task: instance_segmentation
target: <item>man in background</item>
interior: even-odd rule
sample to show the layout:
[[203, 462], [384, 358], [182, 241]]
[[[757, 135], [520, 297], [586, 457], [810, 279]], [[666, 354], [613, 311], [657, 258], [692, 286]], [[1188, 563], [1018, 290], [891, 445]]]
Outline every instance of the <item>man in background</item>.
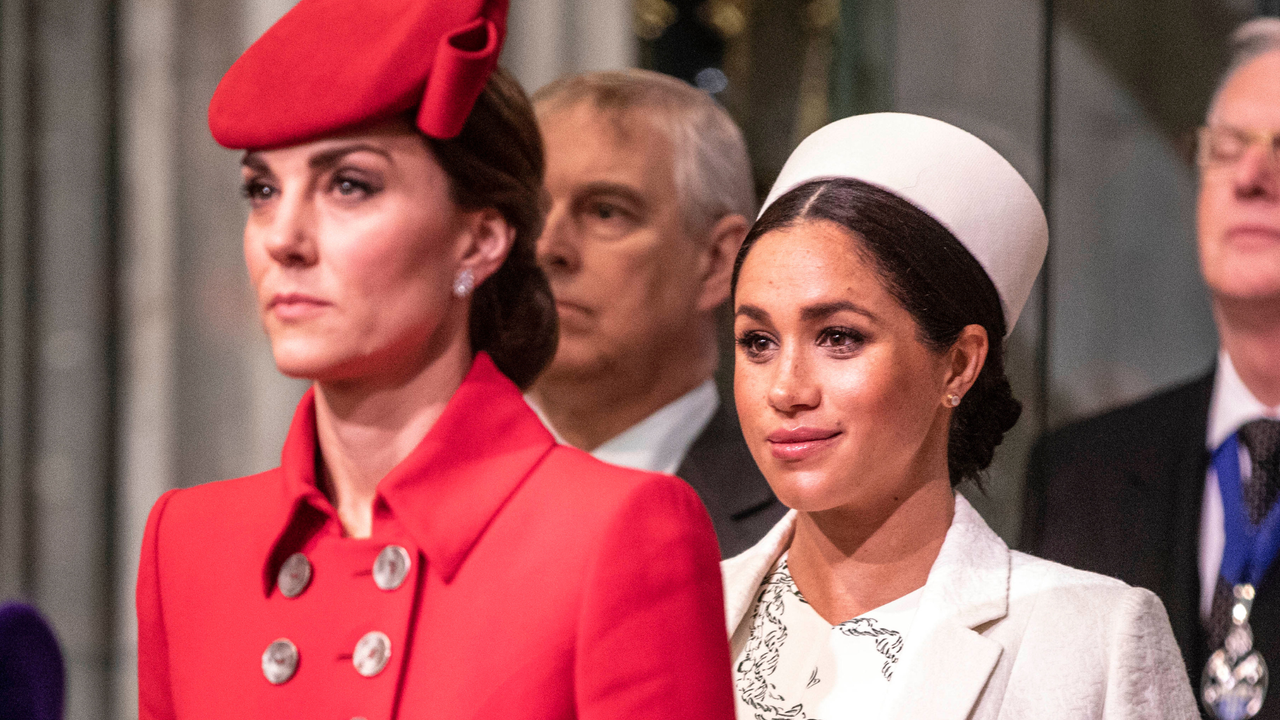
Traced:
[[[1242, 528], [1261, 526], [1275, 512], [1280, 479], [1280, 18], [1251, 20], [1237, 32], [1235, 57], [1214, 97], [1199, 137], [1198, 247], [1202, 274], [1210, 291], [1221, 344], [1215, 369], [1201, 378], [1126, 407], [1068, 426], [1043, 438], [1031, 452], [1023, 546], [1049, 559], [1114, 576], [1156, 592], [1164, 603], [1197, 691], [1208, 654], [1221, 647], [1232, 621], [1233, 587], [1246, 582], [1258, 589], [1249, 619], [1256, 647], [1273, 668], [1280, 666], [1280, 563], [1267, 563], [1277, 548], [1254, 542]], [[1280, 718], [1280, 697], [1266, 700], [1258, 718]]]
[[785, 512], [759, 472], [742, 437], [735, 411], [720, 399], [713, 378], [718, 362], [715, 314], [729, 296], [734, 260], [755, 208], [750, 165], [740, 130], [710, 96], [672, 77], [634, 70], [580, 75], [555, 82], [535, 94], [534, 103], [545, 144], [550, 208], [538, 248], [540, 261], [550, 281], [559, 314], [560, 340], [556, 357], [528, 394], [531, 403], [561, 440], [617, 465], [675, 474], [693, 485], [710, 512], [724, 556], [735, 555], [756, 542]]

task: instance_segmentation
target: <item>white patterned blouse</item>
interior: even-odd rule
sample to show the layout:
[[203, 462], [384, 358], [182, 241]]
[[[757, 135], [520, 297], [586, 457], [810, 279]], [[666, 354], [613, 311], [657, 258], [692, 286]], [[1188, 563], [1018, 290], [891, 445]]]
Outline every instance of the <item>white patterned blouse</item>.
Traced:
[[839, 718], [879, 718], [899, 658], [919, 604], [923, 588], [833, 627], [810, 606], [792, 580], [785, 553], [762, 581], [749, 622], [744, 624], [749, 636], [733, 661], [738, 720], [835, 720]]

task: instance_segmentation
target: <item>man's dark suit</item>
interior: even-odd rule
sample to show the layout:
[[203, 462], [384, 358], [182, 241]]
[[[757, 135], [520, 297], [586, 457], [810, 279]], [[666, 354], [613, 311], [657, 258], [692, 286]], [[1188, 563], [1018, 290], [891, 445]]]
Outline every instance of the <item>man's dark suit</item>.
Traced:
[[758, 468], [743, 438], [734, 408], [722, 402], [703, 431], [691, 446], [675, 474], [690, 484], [705, 504], [713, 521], [722, 556], [727, 558], [740, 553], [753, 545], [788, 511], [776, 498]]
[[[1044, 558], [1114, 577], [1155, 592], [1165, 605], [1197, 696], [1208, 650], [1200, 620], [1199, 529], [1209, 455], [1205, 445], [1213, 373], [1134, 404], [1068, 426], [1042, 438], [1031, 451], [1028, 473], [1021, 548]], [[1255, 646], [1274, 667], [1280, 667], [1280, 581], [1274, 564], [1260, 586], [1252, 615]], [[1280, 691], [1274, 688], [1258, 719], [1280, 719]]]

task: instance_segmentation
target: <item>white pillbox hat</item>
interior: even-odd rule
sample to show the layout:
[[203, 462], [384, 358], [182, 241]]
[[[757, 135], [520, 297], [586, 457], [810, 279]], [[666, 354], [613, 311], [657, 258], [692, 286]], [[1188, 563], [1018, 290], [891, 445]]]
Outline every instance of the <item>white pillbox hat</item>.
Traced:
[[1005, 316], [1007, 331], [1011, 331], [1028, 297], [1048, 248], [1048, 227], [1045, 214], [1033, 190], [1010, 163], [982, 140], [945, 122], [922, 116], [899, 113], [877, 113], [850, 117], [833, 122], [808, 136], [789, 157], [761, 209], [761, 213], [783, 194], [813, 179], [854, 178], [894, 193], [941, 223], [977, 259], [997, 289]]

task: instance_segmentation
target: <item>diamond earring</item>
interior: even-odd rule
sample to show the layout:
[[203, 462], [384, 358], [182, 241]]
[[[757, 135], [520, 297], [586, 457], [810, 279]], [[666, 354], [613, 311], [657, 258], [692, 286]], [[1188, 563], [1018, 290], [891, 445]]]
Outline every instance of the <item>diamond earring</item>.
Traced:
[[474, 290], [475, 284], [475, 279], [472, 270], [464, 267], [459, 272], [453, 284], [452, 291], [455, 296], [459, 298], [465, 298]]
[[958, 406], [961, 401], [961, 396], [954, 394], [948, 394], [946, 397], [946, 403], [948, 406], [953, 408]]

